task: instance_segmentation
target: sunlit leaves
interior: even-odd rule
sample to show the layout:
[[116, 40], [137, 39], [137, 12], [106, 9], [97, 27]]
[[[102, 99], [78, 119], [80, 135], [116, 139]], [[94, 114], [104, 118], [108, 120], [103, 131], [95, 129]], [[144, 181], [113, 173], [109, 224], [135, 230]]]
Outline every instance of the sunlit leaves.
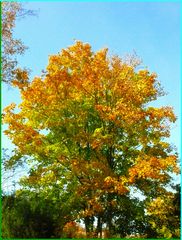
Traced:
[[[50, 56], [46, 72], [40, 77], [36, 77], [27, 85], [26, 75], [22, 75], [25, 80], [18, 85], [22, 98], [21, 104], [17, 107], [19, 111], [14, 111], [16, 106], [12, 104], [4, 110], [4, 122], [9, 126], [6, 133], [16, 146], [19, 154], [32, 156], [40, 163], [27, 178], [21, 181], [25, 184], [42, 186], [42, 190], [51, 191], [57, 187], [62, 195], [71, 191], [73, 199], [79, 199], [80, 207], [77, 213], [79, 217], [92, 217], [98, 214], [103, 214], [117, 204], [117, 196], [123, 196], [130, 193], [130, 187], [135, 186], [146, 194], [148, 180], [160, 186], [170, 181], [170, 173], [178, 173], [177, 156], [173, 153], [170, 145], [166, 142], [166, 138], [170, 136], [170, 123], [177, 120], [171, 107], [150, 107], [149, 103], [163, 94], [155, 74], [145, 69], [136, 72], [135, 65], [128, 64], [118, 57], [108, 57], [108, 49], [103, 49], [95, 53], [91, 50], [91, 46], [78, 41], [74, 45], [62, 50], [59, 54]], [[152, 183], [147, 189], [152, 189]]]
[[175, 214], [175, 207], [176, 207], [174, 203], [175, 198], [175, 194], [170, 192], [164, 191], [163, 190], [163, 195], [160, 196], [156, 198], [152, 201], [148, 203], [147, 209], [147, 213], [150, 217], [150, 222], [153, 228], [156, 229], [159, 234], [159, 236], [162, 236], [166, 238], [176, 237], [180, 237], [180, 231], [179, 227], [180, 223], [179, 218], [180, 217]]

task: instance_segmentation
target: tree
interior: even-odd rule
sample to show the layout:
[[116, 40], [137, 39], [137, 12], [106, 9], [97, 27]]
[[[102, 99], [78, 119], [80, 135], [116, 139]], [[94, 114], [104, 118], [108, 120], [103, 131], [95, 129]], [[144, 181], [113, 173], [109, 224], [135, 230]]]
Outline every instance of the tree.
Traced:
[[123, 196], [118, 196], [118, 200], [114, 207], [113, 208], [112, 212], [113, 216], [113, 233], [112, 237], [117, 237], [124, 238], [124, 237], [133, 235], [137, 236], [137, 235], [141, 237], [142, 238], [147, 236], [148, 238], [153, 237], [151, 238], [157, 237], [157, 235], [150, 225], [148, 218], [145, 213], [145, 208], [144, 201], [142, 201], [136, 198], [132, 197], [128, 194]]
[[174, 193], [164, 190], [160, 192], [159, 196], [154, 199], [153, 200], [153, 201], [149, 203], [147, 209], [149, 217], [150, 215], [149, 221], [154, 229], [159, 233], [157, 234], [161, 237], [168, 238], [174, 237], [172, 238], [179, 238], [180, 236], [180, 187], [181, 186], [177, 185], [173, 187], [176, 192]]
[[53, 211], [51, 211], [51, 207], [49, 202], [39, 198], [37, 198], [38, 202], [30, 201], [30, 195], [28, 199], [25, 195], [21, 194], [21, 196], [11, 195], [4, 195], [2, 199], [2, 234], [3, 238], [28, 238], [45, 237], [49, 238], [53, 235], [54, 231]]
[[10, 195], [4, 194], [2, 197], [2, 234], [3, 238], [50, 238], [55, 237], [59, 238], [65, 235], [64, 228], [67, 223], [72, 220], [71, 216], [68, 216], [70, 208], [66, 209], [65, 210], [63, 202], [56, 201], [52, 198], [43, 194], [39, 194], [36, 192], [27, 190], [18, 190]]
[[155, 74], [145, 69], [137, 71], [135, 61], [130, 64], [125, 62], [117, 56], [107, 57], [107, 48], [94, 53], [89, 45], [78, 41], [72, 46], [67, 49], [63, 49], [59, 54], [50, 56], [45, 76], [35, 77], [31, 83], [24, 81], [13, 81], [14, 86], [19, 87], [23, 101], [19, 106], [19, 112], [13, 110], [17, 106], [13, 103], [4, 110], [4, 122], [9, 126], [5, 133], [16, 146], [14, 154], [9, 163], [10, 167], [21, 161], [21, 156], [28, 156], [33, 166], [28, 177], [22, 180], [23, 184], [32, 188], [49, 192], [59, 188], [59, 194], [63, 196], [70, 192], [72, 197], [69, 202], [79, 202], [78, 206], [73, 213], [74, 217], [84, 219], [87, 234], [87, 238], [93, 235], [93, 223], [97, 218], [98, 224], [97, 233], [102, 231], [102, 223], [105, 223], [110, 238], [113, 227], [113, 206], [119, 202], [118, 196], [129, 194], [132, 188], [138, 189], [152, 201], [153, 192], [157, 192], [159, 188], [163, 189], [170, 180], [170, 173], [178, 173], [177, 156], [170, 145], [165, 139], [170, 136], [169, 123], [175, 122], [176, 118], [171, 107], [163, 107], [157, 108], [149, 106], [150, 102], [163, 95], [162, 90]]
[[21, 70], [17, 65], [18, 63], [16, 57], [18, 55], [22, 55], [25, 51], [27, 48], [22, 42], [20, 39], [15, 39], [13, 35], [13, 33], [17, 19], [24, 17], [28, 15], [35, 15], [35, 12], [31, 10], [27, 10], [23, 8], [22, 4], [18, 2], [2, 2], [1, 5], [2, 14], [1, 19], [2, 26], [1, 30], [2, 38], [2, 50], [1, 48], [2, 58], [1, 62], [2, 64], [2, 81], [10, 84], [13, 80], [17, 78], [20, 73], [24, 74], [26, 73], [27, 75], [27, 70]]

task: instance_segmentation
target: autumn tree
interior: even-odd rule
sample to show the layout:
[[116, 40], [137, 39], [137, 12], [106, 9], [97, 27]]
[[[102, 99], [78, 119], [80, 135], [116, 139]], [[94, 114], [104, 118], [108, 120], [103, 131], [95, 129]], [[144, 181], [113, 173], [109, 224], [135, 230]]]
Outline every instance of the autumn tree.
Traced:
[[164, 94], [155, 74], [150, 72], [146, 69], [137, 71], [135, 61], [127, 63], [117, 56], [108, 57], [108, 49], [103, 49], [94, 53], [89, 45], [78, 41], [74, 45], [62, 50], [59, 54], [50, 56], [45, 75], [33, 78], [32, 83], [15, 81], [12, 83], [20, 89], [22, 101], [18, 107], [13, 103], [4, 109], [4, 122], [9, 126], [5, 133], [15, 145], [14, 155], [9, 162], [9, 167], [21, 162], [21, 157], [26, 156], [27, 161], [31, 162], [32, 168], [28, 177], [22, 178], [21, 183], [34, 189], [38, 189], [49, 193], [57, 191], [57, 198], [67, 195], [70, 204], [78, 202], [78, 207], [72, 213], [76, 219], [84, 219], [87, 237], [93, 236], [94, 229], [93, 224], [97, 219], [97, 229], [94, 236], [101, 236], [103, 223], [105, 223], [108, 233], [108, 237], [112, 236], [113, 222], [113, 210], [119, 203], [121, 196], [126, 196], [134, 189], [138, 189], [149, 201], [153, 201], [155, 193], [162, 191], [171, 178], [170, 172], [178, 174], [177, 155], [166, 139], [170, 136], [170, 123], [175, 122], [176, 118], [171, 107], [150, 107], [150, 102], [155, 100]]
[[173, 188], [177, 191], [173, 192], [170, 192], [166, 190], [164, 190], [155, 198], [148, 204], [147, 208], [147, 212], [149, 216], [150, 216], [149, 221], [151, 224], [153, 229], [154, 229], [158, 232], [158, 236], [160, 237], [169, 238], [176, 238], [180, 237], [180, 187], [181, 186], [177, 185]]
[[21, 71], [26, 72], [26, 70], [20, 70], [20, 68], [18, 68], [17, 55], [22, 55], [25, 51], [27, 48], [20, 39], [15, 38], [13, 33], [16, 25], [16, 21], [19, 19], [29, 15], [35, 15], [35, 12], [31, 10], [24, 9], [22, 3], [18, 2], [10, 2], [6, 1], [1, 3], [1, 26], [2, 46], [1, 51], [2, 57], [1, 55], [2, 73], [2, 81], [10, 84], [15, 78], [17, 78]]

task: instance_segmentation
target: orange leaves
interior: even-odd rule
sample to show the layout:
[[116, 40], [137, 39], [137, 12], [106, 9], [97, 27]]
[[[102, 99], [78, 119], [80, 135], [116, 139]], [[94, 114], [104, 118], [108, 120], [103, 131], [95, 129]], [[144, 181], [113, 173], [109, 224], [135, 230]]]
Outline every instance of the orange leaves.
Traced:
[[109, 176], [105, 178], [104, 181], [104, 188], [106, 191], [107, 192], [115, 193], [120, 194], [124, 194], [128, 192], [130, 190], [126, 189], [128, 188], [124, 186], [124, 181], [123, 183], [122, 178], [118, 179], [114, 177]]
[[[30, 177], [30, 182], [35, 183], [36, 179], [43, 185], [53, 190], [53, 183], [62, 182], [62, 191], [69, 191], [85, 203], [83, 216], [92, 216], [103, 211], [108, 204], [117, 205], [117, 196], [127, 194], [130, 189], [130, 185], [135, 184], [139, 189], [138, 178], [144, 186], [148, 179], [163, 183], [169, 179], [169, 172], [178, 173], [177, 161], [176, 156], [170, 155], [170, 146], [164, 142], [160, 138], [169, 136], [169, 129], [167, 124], [176, 120], [175, 115], [170, 107], [156, 108], [146, 106], [151, 100], [155, 100], [160, 92], [157, 86], [156, 75], [144, 70], [137, 72], [134, 64], [129, 65], [125, 63], [119, 57], [107, 58], [107, 48], [94, 53], [89, 45], [81, 42], [77, 42], [73, 45], [63, 50], [59, 54], [50, 56], [46, 73], [40, 77], [36, 77], [21, 91], [22, 101], [19, 106], [20, 110], [16, 115], [14, 103], [5, 109], [4, 122], [9, 125], [6, 133], [16, 146], [20, 155], [34, 156], [47, 170], [44, 174], [37, 170], [37, 177]], [[112, 194], [115, 199], [107, 199]], [[106, 200], [104, 206], [102, 203], [102, 199]]]
[[112, 187], [114, 182], [114, 179], [111, 177], [109, 176], [105, 178], [104, 181], [104, 186], [107, 188]]
[[14, 71], [15, 78], [16, 79], [12, 81], [12, 85], [16, 87], [16, 85], [19, 89], [23, 90], [21, 89], [25, 90], [23, 89], [28, 86], [29, 83], [28, 82], [29, 79], [28, 72], [27, 70], [23, 70], [18, 68]]
[[141, 70], [137, 73], [136, 78], [137, 78], [136, 87], [136, 91], [138, 91], [138, 95], [141, 96], [143, 96], [143, 99], [141, 100], [146, 101], [155, 100], [155, 97], [156, 99], [158, 93], [158, 89], [156, 87], [157, 82], [156, 77], [158, 76], [154, 73], [148, 74], [150, 73], [146, 70]]
[[109, 76], [110, 75], [109, 68], [109, 62], [107, 58], [107, 55], [108, 49], [103, 49], [99, 51], [94, 54], [93, 59], [91, 65], [92, 63], [92, 68], [94, 73], [95, 73], [96, 76], [98, 76], [98, 80], [101, 81], [102, 78], [105, 78]]
[[13, 104], [12, 104], [5, 109], [6, 114], [4, 116], [3, 121], [4, 123], [8, 123], [9, 125], [8, 129], [4, 132], [12, 141], [19, 149], [21, 151], [24, 153], [26, 152], [26, 148], [27, 149], [29, 153], [30, 147], [29, 145], [31, 144], [31, 148], [37, 149], [36, 148], [40, 146], [41, 146], [44, 136], [42, 135], [26, 122], [25, 121], [24, 115], [21, 112], [16, 114], [10, 111], [16, 106]]
[[7, 113], [11, 112], [10, 111], [15, 109], [16, 105], [15, 103], [11, 103], [10, 105], [4, 108], [4, 112]]
[[84, 228], [82, 227], [77, 223], [73, 221], [69, 222], [67, 222], [64, 227], [63, 230], [63, 234], [64, 238], [85, 238], [86, 236], [86, 234]]
[[138, 123], [139, 126], [139, 121], [143, 119], [144, 115], [142, 108], [136, 107], [130, 104], [130, 102], [124, 102], [122, 99], [118, 101], [116, 105], [115, 111], [117, 115], [121, 120], [120, 123], [117, 121], [121, 126], [124, 125], [124, 127], [131, 126], [133, 127], [133, 125]]
[[113, 110], [112, 110], [110, 106], [102, 105], [95, 105], [95, 109], [99, 112], [100, 117], [104, 119], [105, 120], [115, 121], [117, 117], [117, 113]]
[[89, 207], [88, 205], [88, 209], [85, 210], [85, 215], [87, 215], [87, 216], [91, 214], [92, 216], [94, 212], [95, 213], [98, 213], [103, 211], [102, 203], [101, 203], [99, 198], [98, 197], [94, 197], [92, 198], [88, 201]]
[[[42, 126], [50, 128], [53, 126], [60, 126], [59, 114], [63, 114], [64, 109], [70, 109], [73, 116], [81, 121], [83, 116], [82, 111], [85, 115], [83, 120], [87, 120], [88, 109], [84, 108], [85, 103], [89, 102], [90, 108], [95, 109], [94, 114], [105, 121], [112, 122], [121, 127], [131, 127], [144, 119], [145, 115], [141, 108], [141, 104], [147, 102], [146, 98], [151, 94], [145, 92], [155, 90], [155, 75], [143, 70], [136, 73], [133, 67], [126, 64], [118, 57], [114, 57], [110, 60], [107, 56], [107, 49], [101, 50], [95, 53], [91, 51], [91, 46], [78, 41], [74, 45], [62, 50], [59, 55], [53, 55], [49, 57], [49, 63], [47, 67], [47, 75], [40, 77], [35, 77], [31, 83], [21, 92], [23, 101], [20, 106], [22, 110], [22, 115], [31, 120], [32, 124], [37, 127]], [[91, 143], [94, 149], [100, 146], [100, 140], [96, 139]], [[161, 114], [170, 116], [170, 120], [174, 120], [171, 112], [166, 110]], [[63, 121], [71, 121], [66, 116]], [[149, 109], [147, 114], [152, 116]], [[75, 101], [74, 110], [72, 106]], [[39, 121], [41, 124], [34, 124]], [[49, 121], [45, 119], [49, 116]], [[78, 109], [82, 107], [82, 110]]]
[[149, 221], [151, 224], [153, 229], [159, 233], [163, 237], [168, 239], [172, 237], [176, 237], [179, 238], [180, 234], [180, 220], [178, 215], [177, 217], [175, 202], [176, 202], [176, 198], [175, 194], [171, 192], [163, 191], [160, 195], [151, 201], [147, 204], [147, 214], [149, 217]]
[[161, 162], [162, 167], [165, 168], [166, 165], [167, 170], [169, 170], [171, 172], [175, 172], [173, 173], [179, 174], [180, 172], [179, 166], [177, 164], [177, 156], [173, 155], [171, 155], [169, 156]]
[[91, 144], [91, 146], [94, 150], [95, 149], [99, 147], [103, 145], [102, 144], [101, 140], [96, 140], [98, 139], [94, 140]]
[[173, 111], [172, 107], [164, 107], [158, 108], [150, 107], [146, 110], [146, 114], [151, 117], [149, 118], [153, 121], [154, 120], [156, 120], [156, 122], [159, 122], [159, 120], [164, 119], [168, 119], [173, 122], [175, 122], [176, 118], [176, 117]]
[[178, 174], [179, 173], [179, 169], [177, 165], [177, 157], [173, 155], [164, 158], [150, 157], [146, 156], [140, 157], [135, 165], [129, 169], [129, 182], [133, 183], [137, 179], [143, 179], [147, 178], [154, 179], [159, 179], [160, 181], [164, 181], [166, 180], [166, 176], [165, 172], [172, 171]]
[[95, 107], [98, 111], [106, 113], [111, 111], [111, 108], [108, 106], [100, 105], [96, 105]]

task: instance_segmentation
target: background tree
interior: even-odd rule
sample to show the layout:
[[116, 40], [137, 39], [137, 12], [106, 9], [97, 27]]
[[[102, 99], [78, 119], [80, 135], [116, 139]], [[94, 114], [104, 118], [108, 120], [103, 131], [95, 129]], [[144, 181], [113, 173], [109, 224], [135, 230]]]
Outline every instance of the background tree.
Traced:
[[19, 67], [18, 69], [17, 55], [22, 55], [25, 51], [27, 48], [20, 39], [15, 39], [13, 33], [13, 32], [15, 28], [17, 19], [19, 19], [29, 15], [35, 15], [35, 12], [31, 10], [24, 9], [22, 3], [18, 2], [2, 2], [1, 5], [1, 25], [2, 47], [1, 51], [2, 57], [1, 55], [2, 73], [2, 81], [10, 84], [14, 79], [18, 77], [17, 74], [20, 74], [21, 70], [24, 74], [28, 71], [26, 69], [22, 70]]
[[158, 234], [158, 236], [167, 238], [171, 238], [171, 237], [175, 238], [180, 236], [180, 217], [179, 219], [180, 213], [180, 187], [181, 186], [177, 185], [176, 186], [172, 186], [175, 192], [169, 192], [165, 190], [164, 190], [155, 198], [154, 198], [152, 202], [150, 202], [147, 209], [149, 217], [149, 221], [152, 225], [153, 229], [155, 229]]
[[73, 213], [76, 219], [84, 219], [87, 237], [92, 237], [94, 233], [94, 219], [98, 222], [97, 234], [102, 231], [102, 223], [106, 223], [106, 229], [110, 238], [113, 234], [114, 216], [114, 205], [119, 204], [122, 196], [129, 194], [133, 188], [138, 189], [151, 202], [158, 191], [164, 189], [171, 179], [170, 173], [178, 173], [177, 156], [170, 145], [165, 139], [170, 136], [169, 123], [174, 122], [176, 118], [171, 107], [163, 107], [157, 108], [149, 106], [150, 102], [155, 100], [163, 94], [155, 74], [150, 74], [147, 69], [137, 71], [135, 62], [127, 63], [118, 57], [107, 57], [107, 48], [94, 53], [89, 45], [78, 41], [72, 46], [67, 49], [63, 49], [60, 54], [50, 56], [46, 74], [41, 77], [37, 77], [30, 83], [23, 81], [13, 81], [14, 85], [19, 87], [23, 101], [19, 106], [19, 113], [12, 110], [17, 106], [13, 103], [5, 109], [4, 121], [9, 127], [5, 132], [16, 146], [15, 153], [8, 163], [10, 167], [21, 161], [21, 156], [30, 156], [29, 160], [33, 166], [28, 177], [22, 179], [22, 185], [53, 192], [58, 189], [61, 196], [71, 195], [70, 203], [80, 202], [78, 206]]
[[153, 238], [157, 237], [155, 230], [153, 230], [145, 213], [145, 208], [144, 201], [140, 200], [136, 197], [132, 197], [128, 194], [123, 196], [118, 196], [117, 206], [116, 204], [112, 211], [113, 217], [113, 221], [112, 228], [113, 234], [112, 236], [116, 237], [125, 238], [123, 237], [134, 235], [132, 236], [149, 237], [153, 237]]
[[[39, 237], [50, 238], [54, 231], [53, 212], [51, 208], [50, 203], [39, 198], [35, 199], [38, 201], [31, 201], [30, 195], [28, 198], [25, 196], [8, 195], [8, 196], [4, 195], [2, 199], [2, 234], [3, 238], [34, 238]], [[31, 193], [28, 194], [31, 195]]]
[[12, 194], [9, 195], [5, 194], [2, 197], [2, 234], [3, 238], [59, 238], [64, 236], [66, 232], [64, 228], [66, 224], [72, 220], [72, 216], [69, 212], [70, 208], [66, 209], [63, 201], [55, 200], [49, 196], [46, 196], [33, 191], [25, 190], [18, 190]]

